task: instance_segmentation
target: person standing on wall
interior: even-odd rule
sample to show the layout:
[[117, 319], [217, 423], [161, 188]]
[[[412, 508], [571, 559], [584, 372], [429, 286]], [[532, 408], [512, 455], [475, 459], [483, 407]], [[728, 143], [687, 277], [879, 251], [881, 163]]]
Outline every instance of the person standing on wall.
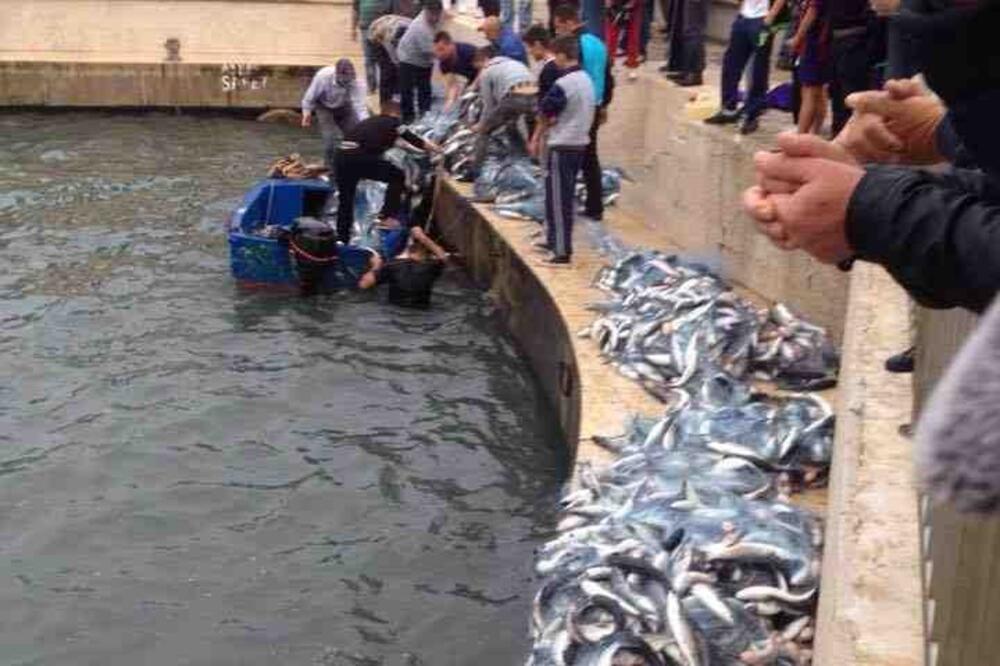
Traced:
[[580, 42], [574, 35], [564, 35], [552, 41], [551, 48], [557, 66], [563, 74], [539, 103], [540, 116], [544, 125], [548, 149], [546, 176], [546, 242], [542, 245], [552, 253], [543, 263], [550, 266], [565, 265], [571, 263], [576, 181], [590, 139], [589, 131], [593, 124], [597, 107], [592, 80], [579, 66]]
[[532, 13], [533, 13], [532, 0], [501, 0], [499, 18], [504, 27], [510, 30], [516, 34], [519, 34], [527, 29], [531, 25]]
[[633, 80], [638, 77], [635, 70], [639, 67], [642, 47], [641, 42], [641, 36], [646, 0], [611, 0], [607, 10], [605, 43], [608, 47], [608, 57], [613, 67], [615, 59], [615, 53], [624, 32], [626, 47], [626, 67], [629, 71], [629, 79]]
[[[523, 35], [523, 40], [535, 65], [534, 69], [537, 75], [538, 100], [544, 99], [562, 73], [557, 65], [551, 47], [552, 36], [544, 26], [538, 24], [530, 27]], [[544, 134], [544, 123], [539, 119], [534, 125], [529, 143], [529, 152], [537, 157], [539, 163], [544, 169], [547, 165], [547, 152]]]
[[381, 225], [391, 229], [401, 227], [398, 217], [402, 209], [405, 186], [405, 174], [395, 165], [384, 158], [384, 153], [400, 141], [417, 149], [440, 152], [440, 147], [431, 141], [423, 139], [400, 122], [398, 106], [389, 101], [382, 109], [381, 113], [358, 123], [347, 132], [335, 156], [338, 197], [337, 224], [338, 239], [343, 243], [349, 243], [354, 219], [354, 201], [359, 181], [365, 179], [387, 183], [387, 188], [382, 209], [380, 213]]
[[[739, 12], [732, 25], [730, 39], [723, 60], [721, 91], [721, 109], [704, 121], [708, 124], [719, 125], [736, 123], [742, 115], [741, 134], [750, 134], [759, 128], [759, 117], [766, 109], [766, 97], [768, 90], [771, 50], [773, 42], [772, 26], [785, 7], [785, 0], [776, 0], [768, 7], [769, 0], [742, 0]], [[738, 109], [739, 97], [739, 83], [745, 69], [752, 59], [752, 71], [750, 88], [742, 109]]]
[[528, 64], [527, 52], [520, 37], [504, 25], [498, 17], [486, 17], [479, 29], [495, 48], [498, 54], [519, 61], [524, 64]]
[[345, 58], [339, 60], [335, 66], [324, 67], [316, 73], [302, 99], [302, 127], [307, 128], [311, 127], [313, 113], [318, 118], [324, 145], [324, 157], [327, 168], [331, 170], [331, 175], [335, 175], [335, 154], [342, 135], [350, 130], [360, 121], [368, 117], [369, 113], [366, 103], [367, 92], [362, 81], [358, 79], [353, 63]]
[[603, 216], [602, 177], [601, 168], [598, 152], [598, 130], [607, 118], [607, 109], [613, 97], [614, 83], [607, 49], [601, 39], [587, 32], [576, 7], [568, 3], [557, 6], [554, 21], [558, 36], [575, 36], [579, 43], [579, 63], [585, 73], [590, 77], [594, 90], [594, 98], [596, 108], [589, 134], [590, 140], [583, 159], [582, 168], [586, 190], [585, 215], [595, 220], [601, 220]]
[[877, 19], [867, 0], [839, 0], [827, 3], [825, 20], [830, 36], [830, 46], [831, 74], [829, 87], [832, 115], [832, 134], [837, 136], [852, 115], [845, 101], [850, 94], [875, 88], [872, 42], [877, 38]]
[[388, 101], [395, 99], [399, 92], [398, 64], [397, 47], [399, 41], [413, 19], [402, 15], [388, 14], [374, 21], [369, 28], [368, 37], [378, 48], [377, 55], [379, 74], [379, 96], [380, 104], [384, 104]]
[[698, 86], [702, 84], [705, 65], [705, 39], [708, 17], [709, 0], [672, 0], [672, 15], [670, 19], [670, 49], [668, 63], [667, 78], [684, 87]]
[[449, 110], [454, 104], [463, 90], [474, 82], [478, 74], [474, 61], [477, 48], [471, 44], [463, 42], [456, 42], [448, 32], [440, 31], [435, 35], [433, 47], [435, 57], [439, 65], [439, 69], [445, 80], [445, 100], [444, 109]]
[[352, 7], [352, 39], [356, 40], [360, 37], [362, 44], [367, 86], [369, 91], [377, 90], [379, 81], [378, 64], [378, 46], [368, 38], [368, 32], [371, 25], [375, 20], [391, 12], [391, 0], [353, 0]]
[[400, 40], [397, 49], [399, 61], [399, 73], [401, 92], [402, 118], [404, 123], [411, 123], [417, 116], [417, 108], [421, 116], [431, 108], [431, 79], [434, 60], [433, 42], [443, 16], [441, 0], [425, 0], [423, 8], [407, 29]]

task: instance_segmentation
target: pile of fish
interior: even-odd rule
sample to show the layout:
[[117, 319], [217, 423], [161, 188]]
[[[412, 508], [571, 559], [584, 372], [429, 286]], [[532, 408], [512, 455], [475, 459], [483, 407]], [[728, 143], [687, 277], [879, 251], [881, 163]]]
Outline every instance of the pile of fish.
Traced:
[[614, 296], [611, 302], [594, 307], [602, 314], [581, 336], [595, 339], [603, 354], [622, 374], [641, 382], [648, 391], [659, 397], [669, 388], [686, 385], [697, 373], [723, 371], [737, 378], [752, 375], [756, 378], [775, 381], [780, 388], [817, 390], [835, 385], [839, 358], [825, 330], [794, 315], [787, 307], [781, 304], [762, 310], [740, 296], [705, 267], [657, 252], [629, 252], [598, 275], [596, 285]]
[[[510, 218], [544, 222], [544, 172], [526, 153], [523, 146], [511, 140], [509, 133], [500, 127], [488, 137], [486, 158], [477, 175], [473, 167], [473, 156], [477, 135], [472, 128], [480, 118], [482, 106], [478, 93], [473, 91], [463, 95], [452, 110], [433, 109], [412, 125], [411, 129], [421, 136], [439, 143], [444, 151], [441, 160], [443, 168], [458, 180], [474, 182], [474, 197], [476, 201], [493, 203], [498, 214]], [[610, 168], [602, 172], [602, 192], [605, 205], [612, 205], [620, 195], [622, 179], [628, 179], [620, 169]], [[584, 185], [581, 179], [577, 186], [577, 197], [582, 205], [584, 195]]]
[[785, 388], [816, 389], [835, 384], [839, 359], [825, 331], [798, 318], [783, 305], [759, 309], [703, 266], [657, 252], [627, 250], [604, 230], [592, 230], [595, 242], [617, 259], [597, 275], [596, 285], [614, 298], [594, 307], [599, 317], [580, 334], [593, 339], [609, 362], [665, 404], [665, 415], [656, 422], [635, 418], [623, 436], [594, 440], [615, 455], [611, 463], [598, 471], [585, 462], [578, 467], [577, 484], [563, 496], [557, 535], [539, 550], [535, 569], [545, 579], [534, 600], [531, 624], [533, 647], [527, 666], [799, 666], [811, 663], [823, 533], [821, 523], [810, 512], [787, 503], [791, 493], [825, 484], [833, 452], [834, 410], [818, 395], [804, 392], [775, 397], [754, 390], [750, 379], [768, 379]]
[[753, 394], [746, 385], [723, 373], [703, 381], [698, 391], [676, 390], [664, 419], [651, 423], [636, 419], [623, 436], [596, 440], [616, 455], [614, 462], [598, 473], [585, 463], [578, 470], [579, 487], [564, 496], [558, 535], [539, 550], [536, 569], [546, 580], [534, 599], [531, 625], [534, 644], [528, 666], [615, 664], [638, 666], [793, 666], [811, 663], [812, 617], [818, 594], [822, 528], [810, 513], [787, 503], [795, 472], [812, 471], [797, 481], [816, 484], [828, 465], [833, 426], [832, 411], [816, 396], [775, 399]]

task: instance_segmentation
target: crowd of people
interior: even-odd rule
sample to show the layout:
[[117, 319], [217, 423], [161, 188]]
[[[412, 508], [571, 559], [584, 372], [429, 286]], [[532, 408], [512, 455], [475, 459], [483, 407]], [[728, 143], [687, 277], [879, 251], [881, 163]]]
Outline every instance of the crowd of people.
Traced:
[[[590, 33], [576, 4], [559, 4], [552, 9], [552, 30], [538, 23], [517, 34], [507, 17], [488, 8], [479, 29], [488, 44], [477, 46], [456, 40], [443, 27], [444, 13], [440, 0], [424, 0], [415, 16], [394, 13], [391, 7], [380, 5], [382, 13], [362, 0], [355, 6], [357, 30], [364, 30], [367, 81], [361, 78], [347, 58], [317, 72], [302, 101], [303, 125], [309, 127], [315, 114], [323, 133], [325, 161], [338, 192], [337, 236], [342, 243], [350, 243], [354, 198], [360, 180], [376, 180], [388, 185], [378, 224], [384, 231], [410, 228], [404, 192], [404, 173], [384, 155], [399, 142], [434, 153], [441, 148], [409, 131], [407, 126], [432, 108], [432, 73], [436, 64], [444, 85], [444, 110], [450, 110], [464, 91], [475, 88], [483, 105], [480, 121], [472, 128], [477, 135], [473, 161], [473, 173], [485, 163], [490, 135], [505, 131], [512, 145], [537, 158], [546, 171], [546, 228], [537, 246], [548, 255], [539, 261], [552, 267], [571, 263], [577, 179], [582, 172], [586, 191], [584, 214], [598, 221], [603, 217], [602, 178], [597, 139], [613, 95], [612, 55], [600, 36]], [[378, 89], [379, 113], [370, 116], [366, 107], [367, 91]], [[637, 32], [626, 39], [634, 44]]]
[[[990, 115], [1000, 95], [1000, 49], [989, 43], [1000, 23], [1000, 3], [995, 0], [935, 0], [900, 7], [900, 0], [741, 0], [723, 60], [719, 111], [705, 121], [715, 125], [738, 124], [742, 133], [754, 132], [768, 103], [772, 44], [779, 35], [783, 47], [779, 62], [792, 68], [797, 131], [779, 134], [776, 147], [753, 157], [758, 182], [744, 193], [744, 207], [761, 232], [784, 250], [800, 250], [847, 271], [856, 260], [879, 263], [922, 305], [937, 308], [962, 307], [979, 314], [987, 310], [1000, 284], [1000, 261], [993, 262], [995, 229], [1000, 228], [1000, 146]], [[475, 160], [484, 159], [487, 134], [505, 127], [515, 143], [521, 139], [546, 170], [546, 230], [538, 246], [547, 253], [545, 264], [557, 266], [571, 263], [576, 180], [582, 171], [587, 188], [586, 214], [598, 220], [602, 215], [597, 137], [613, 95], [612, 64], [621, 47], [629, 68], [641, 63], [649, 36], [648, 22], [654, 7], [643, 0], [550, 4], [550, 26], [531, 25], [518, 34], [510, 23], [523, 24], [523, 5], [482, 3], [486, 17], [480, 29], [490, 44], [481, 47], [459, 42], [443, 30], [440, 0], [425, 0], [418, 15], [360, 13], [377, 74], [367, 82], [381, 94], [382, 113], [369, 119], [357, 96], [363, 91], [349, 62], [319, 71], [303, 102], [304, 124], [314, 110], [327, 140], [341, 130], [347, 141], [326, 144], [326, 156], [346, 201], [360, 177], [389, 182], [384, 218], [388, 227], [399, 227], [399, 173], [380, 154], [399, 138], [419, 142], [406, 134], [405, 125], [431, 107], [430, 74], [435, 61], [445, 78], [447, 107], [470, 85], [478, 88], [484, 108]], [[1000, 507], [1000, 477], [984, 481], [967, 455], [945, 445], [961, 439], [955, 421], [937, 415], [934, 424], [949, 423], [952, 431], [928, 428], [925, 474], [935, 488], [972, 507]], [[702, 84], [707, 0], [668, 0], [662, 4], [670, 45], [665, 75], [681, 86]], [[749, 66], [749, 86], [741, 97], [738, 84]], [[981, 368], [966, 363], [967, 383]], [[393, 118], [395, 98], [401, 101], [401, 119]], [[440, 253], [415, 251], [415, 257], [436, 257]], [[345, 239], [347, 220], [341, 219], [338, 230]], [[947, 170], [921, 168], [949, 162]], [[522, 118], [530, 132], [518, 135]], [[905, 357], [899, 369], [913, 369]]]

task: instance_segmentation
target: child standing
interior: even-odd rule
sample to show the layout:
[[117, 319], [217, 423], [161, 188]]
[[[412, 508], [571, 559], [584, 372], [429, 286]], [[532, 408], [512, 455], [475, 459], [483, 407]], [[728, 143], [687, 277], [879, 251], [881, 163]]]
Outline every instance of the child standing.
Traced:
[[[550, 49], [551, 35], [544, 26], [537, 24], [532, 26], [522, 35], [522, 39], [532, 60], [537, 76], [538, 100], [543, 100], [561, 74]], [[539, 121], [535, 121], [533, 126], [528, 148], [532, 154], [538, 156], [539, 162], [544, 170], [547, 163], [547, 153], [544, 149], [543, 124]]]
[[546, 245], [551, 254], [544, 263], [551, 266], [566, 265], [571, 262], [576, 180], [590, 139], [589, 132], [594, 120], [596, 105], [594, 88], [590, 78], [579, 66], [579, 41], [574, 35], [558, 37], [550, 44], [556, 65], [563, 73], [539, 103], [540, 116], [546, 132], [548, 150], [546, 184]]

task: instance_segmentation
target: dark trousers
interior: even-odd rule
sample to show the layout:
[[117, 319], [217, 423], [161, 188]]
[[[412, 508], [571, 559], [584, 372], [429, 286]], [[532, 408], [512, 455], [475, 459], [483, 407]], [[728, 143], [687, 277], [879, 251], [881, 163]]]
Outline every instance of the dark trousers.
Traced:
[[888, 67], [887, 78], [909, 78], [918, 73], [919, 68], [916, 55], [919, 48], [912, 37], [902, 30], [895, 16], [888, 17], [887, 27]]
[[643, 58], [647, 57], [648, 44], [651, 37], [651, 29], [655, 10], [656, 0], [645, 0], [643, 15], [640, 33], [640, 52]]
[[546, 177], [546, 238], [549, 246], [557, 257], [570, 257], [572, 253], [572, 237], [574, 217], [576, 179], [584, 158], [585, 148], [557, 147], [550, 146], [548, 153], [548, 165]]
[[672, 70], [698, 74], [702, 73], [705, 67], [705, 37], [707, 26], [709, 0], [673, 0], [673, 15], [670, 22], [671, 40], [668, 64]]
[[400, 212], [405, 186], [405, 177], [402, 171], [379, 155], [369, 155], [353, 150], [338, 150], [336, 154], [336, 178], [338, 194], [337, 229], [338, 239], [344, 243], [349, 243], [354, 220], [354, 206], [357, 187], [360, 180], [364, 179], [384, 182], [388, 185], [381, 213], [385, 217], [394, 217]]
[[582, 167], [584, 182], [586, 191], [585, 208], [585, 214], [599, 220], [603, 215], [602, 171], [598, 153], [598, 132], [600, 125], [596, 115], [590, 131], [590, 142], [586, 148], [583, 156]]
[[431, 108], [431, 84], [432, 68], [420, 67], [400, 62], [399, 67], [399, 80], [400, 84], [402, 123], [412, 123], [417, 116], [416, 109], [414, 105], [414, 91], [416, 91], [416, 103], [421, 116]]
[[384, 48], [380, 47], [378, 54], [379, 85], [378, 87], [380, 104], [384, 104], [393, 99], [395, 95], [399, 93], [399, 75], [398, 66], [393, 62], [388, 53]]
[[739, 101], [739, 82], [749, 61], [753, 60], [750, 89], [743, 110], [747, 119], [755, 119], [765, 110], [769, 79], [770, 59], [773, 38], [769, 33], [762, 45], [759, 38], [766, 29], [763, 18], [749, 19], [739, 15], [732, 24], [730, 39], [723, 61], [721, 91], [722, 107], [730, 111], [735, 111]]
[[832, 75], [829, 87], [832, 112], [832, 131], [834, 135], [839, 133], [851, 116], [851, 111], [844, 102], [848, 95], [872, 88], [873, 71], [868, 44], [868, 31], [861, 32], [842, 37], [834, 36], [831, 46]]
[[336, 172], [335, 157], [344, 133], [350, 130], [359, 120], [355, 109], [349, 105], [332, 109], [320, 105], [314, 110], [317, 117], [324, 146], [324, 162], [334, 177]]
[[383, 49], [380, 45], [368, 39], [367, 36], [368, 26], [364, 26], [360, 28], [366, 77], [366, 82], [369, 92], [374, 92], [377, 86], [379, 74], [378, 69], [378, 53]]
[[580, 0], [581, 18], [586, 31], [594, 35], [603, 40], [605, 36], [604, 31], [604, 18], [605, 8], [603, 0]]

